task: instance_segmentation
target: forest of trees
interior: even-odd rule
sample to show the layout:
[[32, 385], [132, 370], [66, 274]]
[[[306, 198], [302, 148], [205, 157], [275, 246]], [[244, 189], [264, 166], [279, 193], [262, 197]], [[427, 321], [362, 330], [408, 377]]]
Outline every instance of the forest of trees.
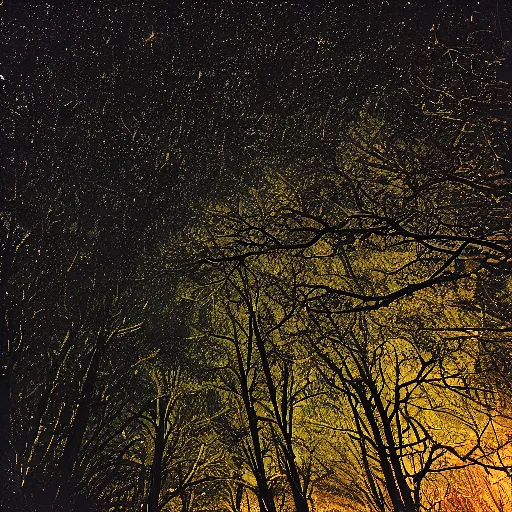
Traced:
[[[308, 121], [308, 149], [294, 155], [275, 146], [249, 163], [250, 175], [231, 179], [221, 191], [171, 200], [187, 180], [184, 169], [194, 163], [192, 141], [188, 161], [176, 147], [136, 139], [137, 121], [120, 126], [128, 158], [120, 165], [100, 166], [101, 157], [59, 153], [59, 145], [75, 147], [72, 114], [56, 113], [57, 147], [52, 133], [30, 145], [31, 123], [17, 125], [10, 142], [14, 152], [8, 173], [2, 174], [0, 300], [0, 505], [7, 512], [174, 512], [342, 512], [504, 512], [512, 510], [512, 167], [510, 161], [510, 47], [495, 21], [476, 15], [460, 20], [455, 32], [426, 28], [399, 57], [406, 72], [359, 93], [337, 119], [336, 137], [323, 141], [329, 110]], [[101, 104], [80, 114], [80, 130], [93, 130]], [[239, 92], [226, 91], [235, 106]], [[269, 116], [267, 130], [280, 129]], [[113, 121], [101, 129], [114, 131]]]

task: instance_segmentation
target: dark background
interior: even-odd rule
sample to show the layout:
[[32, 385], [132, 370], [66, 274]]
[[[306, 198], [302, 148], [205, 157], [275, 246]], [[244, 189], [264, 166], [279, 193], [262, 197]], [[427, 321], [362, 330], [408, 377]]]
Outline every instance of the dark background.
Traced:
[[413, 76], [432, 24], [444, 42], [462, 43], [463, 26], [473, 13], [483, 27], [498, 22], [506, 29], [507, 4], [502, 2], [404, 1], [311, 2], [161, 1], [30, 2], [6, 0], [3, 5], [6, 46], [3, 84], [8, 103], [9, 167], [30, 164], [52, 179], [77, 180], [136, 194], [141, 183], [154, 178], [165, 159], [170, 162], [166, 197], [177, 209], [176, 220], [186, 215], [189, 202], [208, 193], [223, 194], [242, 179], [255, 177], [259, 166], [310, 158], [331, 159], [340, 132], [376, 87], [387, 88], [390, 95]]

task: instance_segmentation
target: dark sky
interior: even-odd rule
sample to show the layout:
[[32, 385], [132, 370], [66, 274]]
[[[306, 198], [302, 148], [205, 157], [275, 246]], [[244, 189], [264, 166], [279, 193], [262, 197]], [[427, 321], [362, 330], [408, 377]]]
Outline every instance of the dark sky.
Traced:
[[473, 13], [484, 25], [505, 9], [499, 2], [349, 1], [328, 2], [204, 1], [97, 1], [35, 2], [4, 0], [4, 34], [7, 50], [3, 76], [10, 108], [12, 162], [28, 162], [51, 174], [57, 171], [80, 180], [100, 180], [112, 187], [128, 181], [131, 187], [159, 169], [164, 158], [172, 161], [175, 196], [169, 199], [178, 202], [210, 191], [228, 189], [241, 178], [253, 175], [259, 165], [329, 154], [342, 128], [375, 87], [396, 87], [410, 78], [433, 24], [445, 40], [457, 41], [461, 27]]

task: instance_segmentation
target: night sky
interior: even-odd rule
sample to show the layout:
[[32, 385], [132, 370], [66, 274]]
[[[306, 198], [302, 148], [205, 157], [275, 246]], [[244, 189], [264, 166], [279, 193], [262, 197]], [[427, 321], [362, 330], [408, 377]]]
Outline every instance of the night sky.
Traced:
[[11, 168], [33, 166], [47, 179], [78, 180], [135, 194], [144, 190], [142, 183], [154, 178], [166, 166], [172, 203], [180, 206], [177, 218], [186, 214], [188, 205], [198, 197], [221, 194], [243, 180], [253, 180], [261, 167], [314, 159], [330, 164], [341, 131], [377, 87], [391, 94], [410, 81], [428, 42], [432, 25], [444, 42], [460, 43], [461, 27], [473, 14], [484, 27], [498, 15], [504, 20], [505, 5], [494, 2], [355, 1], [317, 2], [155, 1], [30, 2], [6, 0], [4, 26], [7, 50], [2, 75], [9, 106], [8, 129]]

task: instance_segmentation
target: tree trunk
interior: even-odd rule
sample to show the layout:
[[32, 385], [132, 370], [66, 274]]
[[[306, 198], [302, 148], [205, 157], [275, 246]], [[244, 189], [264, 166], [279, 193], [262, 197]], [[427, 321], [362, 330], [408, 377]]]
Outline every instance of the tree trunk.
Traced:
[[295, 512], [309, 512], [309, 504], [302, 487], [300, 477], [293, 452], [291, 451], [291, 447], [285, 449], [286, 469], [287, 478], [291, 487], [295, 508]]
[[55, 479], [49, 488], [50, 498], [59, 505], [65, 506], [69, 503], [72, 490], [70, 487], [71, 479], [75, 472], [79, 454], [90, 417], [90, 410], [100, 366], [107, 341], [107, 334], [103, 325], [99, 331], [96, 344], [86, 376], [76, 414], [64, 447], [60, 465]]
[[417, 508], [413, 498], [413, 494], [406, 481], [399, 456], [397, 452], [396, 442], [392, 430], [391, 425], [380, 396], [374, 386], [371, 386], [371, 390], [383, 427], [387, 448], [389, 460], [393, 469], [394, 477], [403, 505], [403, 509], [400, 509], [400, 512], [417, 512]]
[[374, 412], [370, 403], [363, 389], [358, 389], [358, 393], [360, 401], [370, 426], [376, 447], [380, 465], [383, 473], [387, 492], [391, 500], [393, 508], [395, 512], [415, 512], [415, 509], [407, 508], [404, 502], [396, 481], [394, 472], [389, 460], [389, 457], [386, 448], [386, 444], [382, 437]]
[[[304, 495], [296, 462], [293, 447], [292, 433], [293, 417], [293, 404], [287, 393], [288, 380], [289, 374], [289, 369], [286, 364], [283, 371], [284, 385], [281, 411], [277, 400], [277, 391], [272, 377], [269, 359], [263, 338], [260, 332], [256, 314], [249, 303], [250, 321], [253, 325], [253, 330], [257, 348], [259, 353], [269, 395], [273, 408], [275, 417], [279, 428], [285, 440], [282, 446], [283, 454], [285, 460], [286, 472], [287, 478], [292, 490], [292, 494], [297, 512], [309, 512], [309, 505], [307, 499]], [[289, 411], [287, 422], [287, 411]]]
[[258, 496], [258, 501], [260, 512], [276, 512], [276, 509], [273, 496], [267, 487], [262, 494], [261, 490]]
[[276, 509], [273, 496], [268, 486], [260, 440], [259, 433], [257, 416], [252, 403], [252, 399], [248, 384], [246, 372], [242, 356], [239, 346], [235, 344], [242, 397], [248, 419], [250, 433], [256, 466], [254, 469], [258, 490], [258, 499], [261, 512], [276, 512]]
[[242, 483], [239, 483], [237, 486], [235, 498], [235, 506], [236, 512], [240, 512], [242, 503], [244, 487]]
[[148, 494], [148, 501], [147, 512], [159, 512], [159, 499], [161, 490], [162, 474], [162, 463], [165, 446], [165, 418], [166, 404], [159, 398], [157, 400], [155, 417], [156, 429], [155, 443], [153, 461], [152, 460], [150, 479], [150, 486]]
[[185, 491], [183, 491], [180, 495], [181, 500], [182, 504], [181, 508], [181, 512], [189, 512], [190, 508], [190, 498], [189, 494]]

